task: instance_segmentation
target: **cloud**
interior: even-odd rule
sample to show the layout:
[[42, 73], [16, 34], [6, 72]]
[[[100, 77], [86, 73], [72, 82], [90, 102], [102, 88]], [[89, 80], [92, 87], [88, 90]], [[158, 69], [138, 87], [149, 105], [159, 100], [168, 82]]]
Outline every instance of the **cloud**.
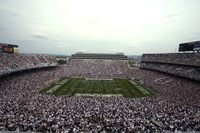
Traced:
[[57, 47], [60, 48], [68, 48], [70, 46], [67, 45], [62, 44], [64, 45], [61, 44], [58, 44]]
[[5, 27], [1, 27], [1, 22], [0, 25], [0, 34], [2, 30], [4, 33], [6, 29]]
[[181, 15], [177, 13], [175, 14], [170, 14], [163, 16], [166, 18], [173, 18]]
[[200, 32], [194, 32], [188, 35], [188, 40], [193, 41], [197, 41], [197, 37], [198, 39], [200, 35]]
[[15, 17], [19, 16], [19, 13], [13, 9], [7, 6], [1, 6], [0, 9], [0, 16], [3, 17], [3, 16], [8, 17], [10, 17], [17, 16]]
[[198, 36], [200, 35], [200, 32], [195, 32], [191, 33], [191, 35]]
[[74, 53], [80, 52], [87, 53], [89, 51], [86, 49], [79, 49]]
[[38, 32], [38, 33], [31, 34], [31, 37], [38, 39], [45, 39], [45, 40], [49, 39], [47, 35], [43, 33]]
[[15, 43], [21, 45], [21, 50], [25, 52], [58, 53], [73, 53], [77, 51], [90, 52], [118, 52], [122, 51], [128, 54], [139, 54], [145, 52], [168, 52], [173, 51], [179, 42], [194, 40], [198, 39], [200, 34], [198, 30], [200, 26], [199, 12], [198, 12], [200, 1], [193, 2], [189, 2], [186, 0], [182, 2], [168, 1], [165, 2], [161, 1], [153, 0], [146, 2], [145, 0], [139, 1], [134, 0], [122, 1], [118, 1], [112, 0], [108, 2], [106, 0], [100, 1], [87, 0], [81, 3], [76, 0], [60, 0], [59, 2], [54, 0], [46, 0], [42, 1], [38, 0], [18, 0], [0, 0], [1, 4], [0, 5], [0, 41]]

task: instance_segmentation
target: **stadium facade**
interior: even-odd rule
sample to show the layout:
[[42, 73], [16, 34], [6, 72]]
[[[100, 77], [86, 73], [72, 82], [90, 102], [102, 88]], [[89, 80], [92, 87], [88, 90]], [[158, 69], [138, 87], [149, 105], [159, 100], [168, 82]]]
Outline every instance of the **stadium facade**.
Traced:
[[107, 59], [122, 60], [127, 60], [128, 57], [126, 56], [122, 53], [111, 54], [107, 54], [103, 53], [105, 54], [99, 53], [79, 53], [81, 52], [73, 54], [72, 53], [71, 59]]

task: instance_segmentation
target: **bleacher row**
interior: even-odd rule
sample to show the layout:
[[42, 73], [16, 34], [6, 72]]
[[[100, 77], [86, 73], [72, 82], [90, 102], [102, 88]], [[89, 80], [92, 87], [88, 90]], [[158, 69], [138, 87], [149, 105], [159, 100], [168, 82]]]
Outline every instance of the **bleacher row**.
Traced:
[[126, 60], [122, 60], [114, 59], [116, 60], [104, 59], [71, 59], [70, 64], [68, 67], [68, 74], [72, 76], [84, 77], [93, 78], [99, 78], [97, 79], [104, 78], [109, 78], [124, 77], [125, 74], [129, 68], [128, 65], [128, 61]]
[[200, 53], [168, 53], [166, 54], [143, 54], [142, 57], [141, 61], [144, 62], [161, 63], [174, 64], [181, 65], [196, 66], [200, 67]]
[[144, 69], [149, 69], [167, 73], [182, 77], [200, 81], [200, 53], [172, 53], [168, 54], [146, 54], [142, 55], [141, 64], [141, 66], [140, 67]]
[[14, 72], [25, 70], [44, 67], [56, 66], [56, 58], [53, 56], [47, 55], [43, 55], [25, 54], [11, 54], [1, 53], [0, 56], [0, 76]]

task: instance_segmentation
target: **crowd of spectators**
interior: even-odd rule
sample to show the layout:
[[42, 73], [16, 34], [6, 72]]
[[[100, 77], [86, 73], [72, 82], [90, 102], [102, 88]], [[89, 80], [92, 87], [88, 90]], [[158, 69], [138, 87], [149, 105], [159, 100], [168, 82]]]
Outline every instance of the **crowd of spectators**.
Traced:
[[[47, 132], [103, 132], [166, 132], [173, 132], [180, 131], [185, 132], [196, 131], [200, 131], [200, 83], [196, 81], [192, 81], [180, 78], [155, 71], [130, 68], [127, 60], [79, 59], [71, 59], [69, 66], [61, 66], [49, 68], [34, 69], [30, 71], [23, 71], [9, 75], [0, 77], [0, 131]], [[138, 80], [142, 84], [154, 89], [159, 95], [151, 97], [133, 99], [116, 96], [107, 97], [99, 96], [94, 97], [90, 96], [74, 96], [70, 97], [66, 96], [59, 96], [43, 94], [38, 93], [40, 90], [63, 77], [73, 77], [75, 76], [93, 78], [126, 78]], [[15, 60], [22, 66], [30, 64], [37, 64], [40, 62], [48, 62], [48, 60], [53, 60], [53, 58], [33, 56], [13, 55], [11, 56], [23, 56]], [[11, 63], [4, 61], [5, 55], [0, 57], [2, 61], [0, 66], [12, 66]], [[168, 81], [160, 84], [157, 79], [164, 79]], [[13, 59], [12, 57], [6, 57], [6, 59]]]
[[142, 56], [141, 63], [141, 68], [154, 70], [171, 74], [191, 79], [200, 81], [200, 53], [173, 53], [169, 54], [145, 54]]
[[[129, 76], [134, 78], [144, 83], [145, 85], [152, 86], [159, 94], [158, 96], [145, 98], [133, 99], [112, 96], [110, 97], [75, 97], [59, 96], [40, 94], [39, 90], [54, 81], [58, 80], [62, 77], [67, 77], [72, 76], [65, 70], [69, 67], [57, 67], [53, 68], [49, 68], [18, 73], [1, 78], [0, 87], [0, 131], [23, 131], [27, 132], [31, 131], [44, 132], [169, 132], [182, 131], [186, 132], [193, 131], [200, 131], [200, 105], [199, 107], [200, 99], [200, 84], [189, 80], [177, 78], [160, 73], [146, 70], [129, 70]], [[162, 84], [156, 84], [154, 80], [164, 76], [172, 80], [170, 83]]]
[[128, 65], [128, 61], [126, 60], [114, 60], [106, 59], [108, 60], [102, 59], [71, 59], [68, 68], [70, 71], [71, 75], [75, 76], [91, 78], [110, 78], [125, 77], [125, 72], [126, 74], [128, 69], [129, 69]]
[[200, 68], [196, 67], [187, 66], [177, 65], [166, 64], [160, 63], [142, 63], [141, 68], [154, 70], [167, 73], [169, 74], [173, 74], [174, 75], [183, 77], [192, 79], [200, 81]]
[[[200, 83], [197, 81], [180, 78], [175, 76], [162, 73], [155, 71], [140, 69], [136, 70], [132, 70], [129, 74], [129, 76], [134, 78], [147, 85], [153, 88], [157, 91], [160, 92], [158, 93], [169, 100], [169, 101], [174, 102], [179, 104], [195, 106], [200, 107]], [[171, 82], [166, 82], [165, 84], [161, 84], [155, 81], [159, 80], [157, 79], [161, 79], [163, 78], [167, 79]]]
[[152, 62], [163, 63], [174, 64], [183, 65], [196, 66], [200, 66], [200, 53], [165, 53], [161, 54], [143, 54], [142, 57], [141, 61], [144, 62]]
[[3, 75], [13, 72], [24, 70], [36, 68], [51, 66], [55, 66], [56, 58], [54, 56], [44, 55], [38, 55], [24, 54], [12, 53], [14, 54], [0, 53], [0, 76]]

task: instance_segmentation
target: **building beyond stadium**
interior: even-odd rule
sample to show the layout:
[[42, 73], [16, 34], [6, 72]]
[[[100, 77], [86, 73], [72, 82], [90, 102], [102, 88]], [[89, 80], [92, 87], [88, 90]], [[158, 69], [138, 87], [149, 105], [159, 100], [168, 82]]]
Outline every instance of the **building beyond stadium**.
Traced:
[[107, 54], [93, 53], [79, 53], [81, 52], [73, 54], [72, 53], [71, 59], [108, 59], [123, 60], [127, 60], [127, 56], [126, 56], [122, 53], [111, 54]]

